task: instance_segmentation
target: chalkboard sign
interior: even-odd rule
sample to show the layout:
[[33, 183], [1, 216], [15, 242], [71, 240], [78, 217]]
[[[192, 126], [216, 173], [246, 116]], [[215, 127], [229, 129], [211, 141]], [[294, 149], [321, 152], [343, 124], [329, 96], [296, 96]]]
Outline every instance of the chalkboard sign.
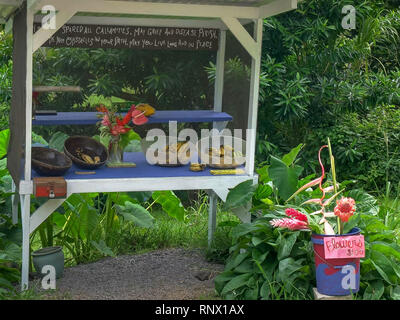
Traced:
[[[197, 28], [159, 27], [125, 26], [105, 25], [65, 24], [42, 46], [49, 47], [97, 48], [155, 49], [170, 50], [200, 50], [217, 51], [218, 47], [219, 29]], [[42, 26], [36, 23], [33, 28], [35, 32]]]

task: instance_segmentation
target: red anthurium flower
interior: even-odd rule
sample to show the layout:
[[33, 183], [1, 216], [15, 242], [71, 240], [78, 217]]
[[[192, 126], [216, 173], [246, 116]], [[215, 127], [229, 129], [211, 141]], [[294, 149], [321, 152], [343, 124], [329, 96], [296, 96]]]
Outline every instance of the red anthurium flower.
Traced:
[[274, 219], [270, 221], [270, 224], [274, 227], [286, 228], [292, 230], [305, 230], [309, 229], [308, 224], [307, 222], [301, 221], [296, 219], [288, 218], [284, 218], [280, 219]]
[[294, 219], [308, 223], [308, 219], [306, 215], [292, 208], [289, 208], [285, 210], [286, 215]]
[[127, 128], [123, 126], [116, 124], [118, 125], [114, 125], [114, 126], [111, 130], [111, 134], [115, 136], [120, 135], [118, 134], [123, 134], [127, 133], [130, 129], [131, 128]]
[[139, 110], [134, 109], [131, 114], [132, 116], [132, 122], [136, 125], [142, 125], [148, 122], [148, 118], [143, 114], [146, 113]]
[[347, 222], [351, 216], [353, 216], [354, 213], [356, 209], [355, 208], [355, 200], [351, 198], [342, 197], [341, 199], [337, 201], [337, 205], [334, 209], [334, 214], [340, 218], [343, 222]]

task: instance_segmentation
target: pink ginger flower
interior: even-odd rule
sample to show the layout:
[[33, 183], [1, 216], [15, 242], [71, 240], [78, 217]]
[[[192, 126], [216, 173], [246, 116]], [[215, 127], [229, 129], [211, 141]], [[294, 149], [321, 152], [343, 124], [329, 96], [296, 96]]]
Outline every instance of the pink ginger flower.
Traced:
[[353, 216], [354, 213], [356, 209], [355, 208], [355, 200], [349, 197], [348, 198], [344, 197], [341, 198], [341, 199], [337, 201], [337, 205], [334, 209], [334, 214], [340, 218], [343, 222], [347, 222], [351, 216]]
[[107, 127], [111, 126], [111, 122], [109, 118], [108, 114], [105, 114], [101, 123], [103, 126], [107, 126]]
[[292, 208], [289, 208], [285, 210], [286, 215], [294, 219], [308, 223], [308, 219], [306, 215]]
[[308, 224], [308, 222], [302, 221], [296, 219], [290, 218], [284, 218], [280, 219], [274, 219], [270, 221], [270, 224], [274, 227], [286, 228], [292, 230], [305, 230], [309, 229]]

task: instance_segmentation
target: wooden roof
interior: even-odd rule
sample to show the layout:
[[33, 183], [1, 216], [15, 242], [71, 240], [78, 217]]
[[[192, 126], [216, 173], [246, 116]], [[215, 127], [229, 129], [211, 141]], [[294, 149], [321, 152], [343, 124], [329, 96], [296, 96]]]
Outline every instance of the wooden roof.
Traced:
[[[197, 14], [197, 11], [203, 11], [203, 7], [215, 6], [219, 13], [217, 17], [221, 17], [220, 13], [226, 8], [229, 16], [245, 19], [250, 19], [263, 18], [296, 8], [297, 0], [105, 0], [98, 0], [99, 5], [102, 6], [107, 3], [106, 7], [109, 12], [115, 14], [131, 13], [147, 15], [151, 13], [142, 9], [147, 3], [158, 11], [156, 5], [167, 4], [171, 4], [170, 10], [162, 10], [162, 12], [154, 12], [154, 15], [174, 16], [174, 12], [180, 13], [176, 16], [185, 16], [185, 11], [177, 6], [178, 4], [191, 6], [189, 7], [194, 9], [187, 12], [187, 16], [204, 17], [202, 18], [213, 17], [209, 14], [203, 15]], [[8, 19], [18, 8], [23, 2], [29, 0], [0, 0], [0, 23]], [[121, 13], [117, 10], [121, 6], [138, 3], [139, 12], [127, 12], [123, 9]], [[51, 4], [53, 0], [31, 0], [31, 4], [37, 4], [41, 7], [41, 3], [47, 4]], [[80, 4], [84, 7], [83, 11], [90, 12], [87, 5], [91, 1], [82, 0]], [[119, 5], [113, 5], [113, 2], [119, 2]], [[57, 0], [54, 2], [62, 3]]]

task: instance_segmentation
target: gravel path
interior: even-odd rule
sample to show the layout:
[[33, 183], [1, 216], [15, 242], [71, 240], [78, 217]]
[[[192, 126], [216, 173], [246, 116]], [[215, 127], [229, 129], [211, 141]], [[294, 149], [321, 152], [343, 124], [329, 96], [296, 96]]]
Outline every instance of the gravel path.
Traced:
[[214, 296], [214, 284], [213, 279], [215, 275], [223, 270], [223, 266], [207, 262], [202, 254], [198, 250], [168, 249], [137, 255], [127, 255], [114, 258], [107, 258], [93, 263], [80, 265], [65, 269], [63, 278], [57, 280], [57, 290], [48, 298], [59, 299], [88, 300], [167, 300], [171, 299], [184, 300], [198, 299], [202, 297]]

